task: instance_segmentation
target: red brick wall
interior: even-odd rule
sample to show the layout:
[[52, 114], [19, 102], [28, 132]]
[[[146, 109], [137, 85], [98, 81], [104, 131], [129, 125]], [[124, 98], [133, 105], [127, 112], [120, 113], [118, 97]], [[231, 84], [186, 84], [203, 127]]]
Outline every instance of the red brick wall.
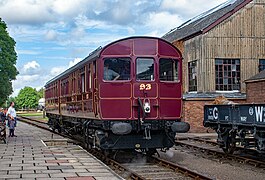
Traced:
[[191, 127], [190, 132], [206, 132], [207, 129], [203, 127], [203, 108], [205, 104], [209, 104], [212, 102], [210, 101], [199, 101], [187, 100], [189, 101], [184, 100], [183, 105], [183, 113], [184, 121], [189, 123]]
[[265, 81], [258, 81], [254, 82], [251, 82], [246, 84], [247, 102], [248, 103], [264, 103], [265, 101]]
[[[204, 112], [204, 105], [209, 104], [213, 104], [211, 103], [215, 100], [210, 100], [210, 99], [208, 100], [184, 100], [183, 103], [183, 121], [187, 122], [190, 124], [191, 128], [189, 132], [198, 132], [203, 133], [207, 132], [207, 128], [204, 128], [203, 126]], [[237, 103], [244, 103], [247, 101], [243, 100], [231, 100]], [[210, 130], [209, 128], [208, 130]]]

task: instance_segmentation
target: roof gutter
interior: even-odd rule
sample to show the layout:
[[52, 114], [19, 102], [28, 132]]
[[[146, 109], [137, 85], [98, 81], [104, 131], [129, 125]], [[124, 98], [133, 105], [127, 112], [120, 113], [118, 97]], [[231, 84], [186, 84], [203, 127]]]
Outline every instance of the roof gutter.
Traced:
[[265, 81], [265, 78], [260, 78], [262, 79], [253, 79], [251, 81], [251, 79], [243, 81], [246, 83], [252, 83], [261, 81]]

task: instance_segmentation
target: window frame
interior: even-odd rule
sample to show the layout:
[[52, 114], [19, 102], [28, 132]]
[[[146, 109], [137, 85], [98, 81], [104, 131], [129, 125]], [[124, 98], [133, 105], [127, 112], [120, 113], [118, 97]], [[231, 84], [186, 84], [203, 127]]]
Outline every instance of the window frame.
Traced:
[[[265, 70], [265, 59], [259, 59], [258, 72], [260, 72], [264, 70]], [[263, 60], [264, 64], [260, 62], [262, 62]], [[262, 68], [261, 69], [261, 67], [262, 67]]]
[[86, 84], [85, 77], [85, 73], [81, 73], [83, 74], [80, 74], [80, 78], [81, 86], [80, 91], [81, 89], [81, 93], [85, 93], [86, 91], [86, 87], [84, 86], [86, 86], [85, 82]]
[[[132, 79], [132, 67], [133, 65], [132, 58], [127, 56], [128, 57], [124, 56], [120, 56], [122, 57], [104, 57], [102, 60], [103, 63], [101, 64], [103, 64], [102, 73], [101, 72], [102, 77], [103, 78], [101, 78], [103, 82], [112, 83], [127, 82], [131, 81]], [[105, 80], [104, 77], [104, 73], [105, 61], [108, 59], [120, 59], [118, 58], [122, 58], [126, 59], [124, 58], [128, 59], [128, 62], [130, 62], [130, 76], [128, 77], [131, 77], [127, 80], [118, 80], [120, 79], [114, 80]], [[120, 75], [119, 73], [115, 71], [117, 73]]]
[[81, 94], [86, 92], [86, 81], [85, 83], [86, 69], [84, 65], [83, 67], [79, 69], [78, 80], [78, 93], [82, 93]]
[[[154, 57], [136, 57], [135, 60], [135, 81], [140, 82], [151, 82], [149, 81], [154, 82], [156, 79], [156, 61]], [[152, 59], [153, 61], [154, 68], [153, 71], [153, 80], [145, 80], [137, 79], [137, 71], [138, 59]]]
[[[215, 58], [215, 88], [216, 92], [240, 92], [241, 90], [241, 62], [239, 58]], [[234, 84], [233, 81], [234, 78], [240, 83]], [[234, 89], [233, 86], [238, 86], [238, 89]], [[222, 61], [222, 64], [218, 63], [217, 61]], [[230, 91], [229, 86], [231, 86], [231, 90]], [[221, 89], [221, 86], [223, 86], [223, 89]], [[226, 81], [228, 83], [225, 83], [225, 79]], [[228, 89], [225, 89], [225, 85], [226, 87]], [[235, 63], [232, 62], [235, 61]], [[234, 73], [235, 75], [235, 76], [233, 75]], [[221, 82], [223, 83], [218, 83]], [[226, 64], [225, 62], [226, 60]], [[237, 62], [238, 60], [238, 64]], [[229, 82], [230, 80], [230, 84]]]
[[93, 73], [92, 64], [93, 63], [89, 63], [87, 66], [87, 69], [86, 73], [87, 71], [86, 80], [86, 84], [87, 82], [86, 88], [86, 92], [90, 92], [92, 88], [92, 83], [93, 75], [92, 71]]
[[[188, 62], [188, 92], [197, 92], [198, 90], [198, 60], [195, 60]], [[190, 74], [192, 76], [194, 75], [192, 74], [196, 74], [195, 83], [196, 84], [191, 86]], [[195, 73], [191, 72], [190, 64], [193, 64], [191, 63], [196, 63], [194, 64], [196, 65], [191, 67], [194, 68], [196, 70]], [[191, 90], [191, 87], [193, 87], [197, 90]]]
[[[180, 69], [180, 61], [179, 59], [169, 58], [164, 57], [160, 57], [158, 61], [159, 66], [158, 71], [159, 71], [158, 76], [159, 76], [158, 78], [160, 82], [167, 83], [179, 83], [180, 81], [180, 72], [181, 74]], [[160, 67], [161, 69], [160, 62], [162, 60], [168, 60], [175, 61], [177, 64], [177, 70], [176, 68], [177, 74], [177, 80], [161, 80], [160, 77]], [[175, 76], [172, 78], [175, 79]]]

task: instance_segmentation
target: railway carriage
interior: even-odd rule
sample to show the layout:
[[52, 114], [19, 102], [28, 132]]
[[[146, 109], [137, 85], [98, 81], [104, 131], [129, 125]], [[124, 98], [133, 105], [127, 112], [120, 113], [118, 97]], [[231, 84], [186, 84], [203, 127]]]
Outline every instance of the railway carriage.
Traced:
[[149, 37], [131, 37], [116, 41], [96, 50], [88, 55], [85, 59], [46, 83], [45, 90], [46, 109], [50, 127], [55, 130], [62, 131], [71, 134], [77, 134], [83, 137], [85, 142], [91, 147], [98, 147], [105, 150], [124, 149], [141, 149], [149, 152], [153, 152], [158, 148], [169, 148], [173, 146], [176, 132], [187, 132], [189, 129], [189, 124], [181, 121], [182, 99], [182, 57], [180, 51], [168, 42], [159, 38]]

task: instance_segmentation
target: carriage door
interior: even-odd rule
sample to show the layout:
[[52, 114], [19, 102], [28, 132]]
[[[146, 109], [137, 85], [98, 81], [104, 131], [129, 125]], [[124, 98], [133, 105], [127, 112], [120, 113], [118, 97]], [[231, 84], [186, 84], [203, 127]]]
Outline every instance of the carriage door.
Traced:
[[181, 102], [182, 104], [181, 95], [182, 88], [181, 83], [181, 78], [179, 60], [176, 60], [168, 58], [163, 58], [159, 59], [159, 75], [160, 83], [159, 87], [160, 91], [160, 108], [159, 106], [160, 112], [160, 119], [175, 119], [180, 118], [181, 112]]
[[97, 117], [98, 113], [98, 85], [97, 70], [97, 61], [94, 61], [93, 64], [93, 84], [92, 82], [93, 86], [93, 111], [96, 117]]
[[100, 85], [100, 103], [102, 118], [107, 119], [117, 120], [122, 119], [122, 120], [127, 119], [131, 119], [132, 115], [131, 91], [132, 87], [131, 82], [131, 59], [128, 57], [112, 57], [110, 58], [108, 57], [103, 59], [102, 68], [103, 72], [102, 73], [102, 81], [103, 81]]
[[[144, 107], [146, 103], [149, 107], [150, 105], [150, 110], [146, 115], [145, 119], [158, 119], [159, 114], [158, 113], [158, 87], [157, 80], [155, 75], [157, 71], [155, 70], [156, 68], [155, 59], [151, 57], [138, 57], [136, 60], [136, 81], [134, 84], [134, 118], [137, 119], [139, 115], [138, 112], [139, 105]], [[142, 105], [138, 104], [140, 99]], [[143, 117], [143, 114], [141, 112], [140, 117]]]

